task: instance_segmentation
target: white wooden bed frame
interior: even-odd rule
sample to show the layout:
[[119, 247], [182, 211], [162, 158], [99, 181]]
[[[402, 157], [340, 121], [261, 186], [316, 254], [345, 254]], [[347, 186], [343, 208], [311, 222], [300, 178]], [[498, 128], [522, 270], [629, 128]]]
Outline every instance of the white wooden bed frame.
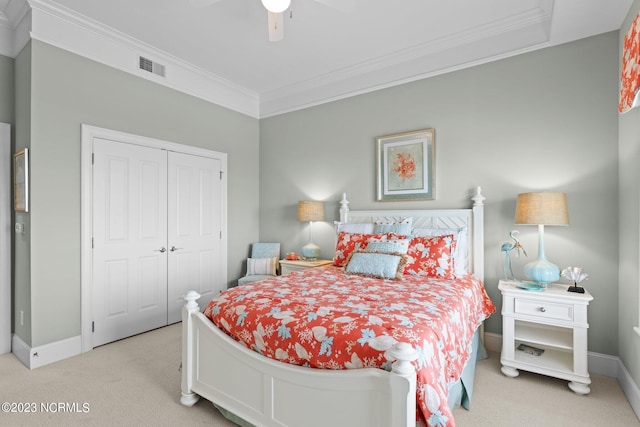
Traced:
[[[182, 396], [180, 400], [183, 405], [193, 406], [201, 396], [249, 423], [262, 427], [279, 426], [304, 427], [348, 426], [415, 427], [416, 391], [416, 372], [411, 362], [417, 358], [417, 352], [407, 343], [398, 343], [389, 351], [396, 361], [391, 372], [375, 368], [333, 371], [302, 367], [276, 361], [259, 354], [230, 338], [201, 313], [196, 302], [200, 295], [191, 290], [184, 298], [186, 302], [182, 311]], [[469, 209], [425, 210], [383, 210], [349, 211], [345, 194], [340, 204], [341, 222], [370, 222], [377, 218], [412, 216], [415, 228], [440, 228], [467, 227], [470, 252], [467, 257], [467, 264], [478, 278], [484, 279], [483, 197], [479, 186], [473, 197], [473, 207]]]

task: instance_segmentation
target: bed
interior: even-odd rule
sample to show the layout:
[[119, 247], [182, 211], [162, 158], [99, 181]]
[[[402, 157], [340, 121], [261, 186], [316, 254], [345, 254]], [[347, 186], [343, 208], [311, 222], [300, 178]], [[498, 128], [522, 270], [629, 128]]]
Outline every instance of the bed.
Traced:
[[[467, 209], [428, 210], [350, 210], [345, 194], [340, 203], [340, 221], [336, 226], [348, 231], [338, 231], [335, 265], [307, 270], [228, 290], [208, 303], [202, 313], [196, 301], [200, 295], [192, 291], [186, 295], [183, 309], [182, 390], [181, 404], [192, 406], [201, 396], [214, 403], [229, 418], [243, 425], [270, 426], [377, 426], [456, 425], [450, 409], [456, 404], [469, 405], [476, 357], [479, 353], [482, 321], [495, 310], [483, 287], [483, 198], [478, 187], [472, 198], [473, 206]], [[349, 255], [340, 252], [342, 239], [369, 234], [348, 229], [375, 222], [377, 231], [387, 226], [384, 239], [366, 239], [375, 249], [404, 241], [406, 226], [398, 225], [411, 218], [411, 230], [443, 231], [437, 241], [451, 243], [449, 230], [459, 231], [448, 255], [453, 256], [464, 272], [460, 274], [453, 266], [439, 276], [427, 278], [417, 274], [393, 277], [393, 273], [368, 271], [371, 262], [355, 263], [357, 256], [368, 261], [382, 254], [400, 258], [398, 265], [412, 259], [395, 252], [352, 249]], [[468, 312], [459, 311], [452, 304], [457, 300]], [[431, 300], [423, 300], [421, 293], [432, 294]], [[360, 317], [368, 326], [357, 326]], [[429, 268], [441, 268], [436, 261]], [[338, 328], [347, 336], [337, 335]]]

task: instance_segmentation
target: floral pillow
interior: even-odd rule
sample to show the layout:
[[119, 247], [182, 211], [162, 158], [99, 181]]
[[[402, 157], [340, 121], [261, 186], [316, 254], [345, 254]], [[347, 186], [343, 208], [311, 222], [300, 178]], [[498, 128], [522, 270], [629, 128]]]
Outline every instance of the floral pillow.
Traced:
[[455, 272], [453, 266], [452, 254], [455, 248], [455, 242], [452, 235], [443, 235], [445, 236], [423, 237], [414, 237], [410, 242], [407, 254], [408, 260], [403, 273], [407, 274], [422, 275], [435, 278], [442, 278], [451, 279], [455, 278]]
[[336, 246], [336, 251], [333, 260], [333, 266], [343, 267], [346, 263], [350, 255], [356, 250], [364, 251], [371, 240], [385, 241], [387, 237], [386, 234], [371, 234], [355, 233], [339, 232], [338, 239]]

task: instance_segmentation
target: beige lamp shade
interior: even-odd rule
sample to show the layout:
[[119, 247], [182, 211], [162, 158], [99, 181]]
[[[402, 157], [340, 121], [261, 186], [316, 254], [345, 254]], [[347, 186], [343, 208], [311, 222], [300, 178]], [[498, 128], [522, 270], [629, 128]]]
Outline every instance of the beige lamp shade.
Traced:
[[324, 206], [323, 202], [317, 201], [300, 201], [298, 205], [298, 209], [297, 218], [298, 221], [323, 221], [325, 217], [324, 214]]
[[568, 225], [569, 223], [566, 194], [557, 192], [536, 192], [532, 193], [524, 193], [518, 195], [515, 213], [515, 224], [555, 225]]

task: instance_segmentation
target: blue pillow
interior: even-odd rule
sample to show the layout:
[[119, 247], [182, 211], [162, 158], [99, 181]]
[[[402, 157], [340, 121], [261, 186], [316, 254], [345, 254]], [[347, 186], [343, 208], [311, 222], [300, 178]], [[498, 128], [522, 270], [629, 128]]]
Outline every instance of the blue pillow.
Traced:
[[399, 240], [377, 241], [373, 241], [369, 242], [365, 250], [367, 252], [374, 252], [394, 254], [407, 254], [410, 240], [406, 239], [397, 239]]
[[345, 267], [345, 273], [377, 278], [401, 280], [403, 275], [405, 265], [407, 261], [407, 257], [403, 255], [398, 255], [382, 253], [366, 252], [354, 252], [351, 255]]

